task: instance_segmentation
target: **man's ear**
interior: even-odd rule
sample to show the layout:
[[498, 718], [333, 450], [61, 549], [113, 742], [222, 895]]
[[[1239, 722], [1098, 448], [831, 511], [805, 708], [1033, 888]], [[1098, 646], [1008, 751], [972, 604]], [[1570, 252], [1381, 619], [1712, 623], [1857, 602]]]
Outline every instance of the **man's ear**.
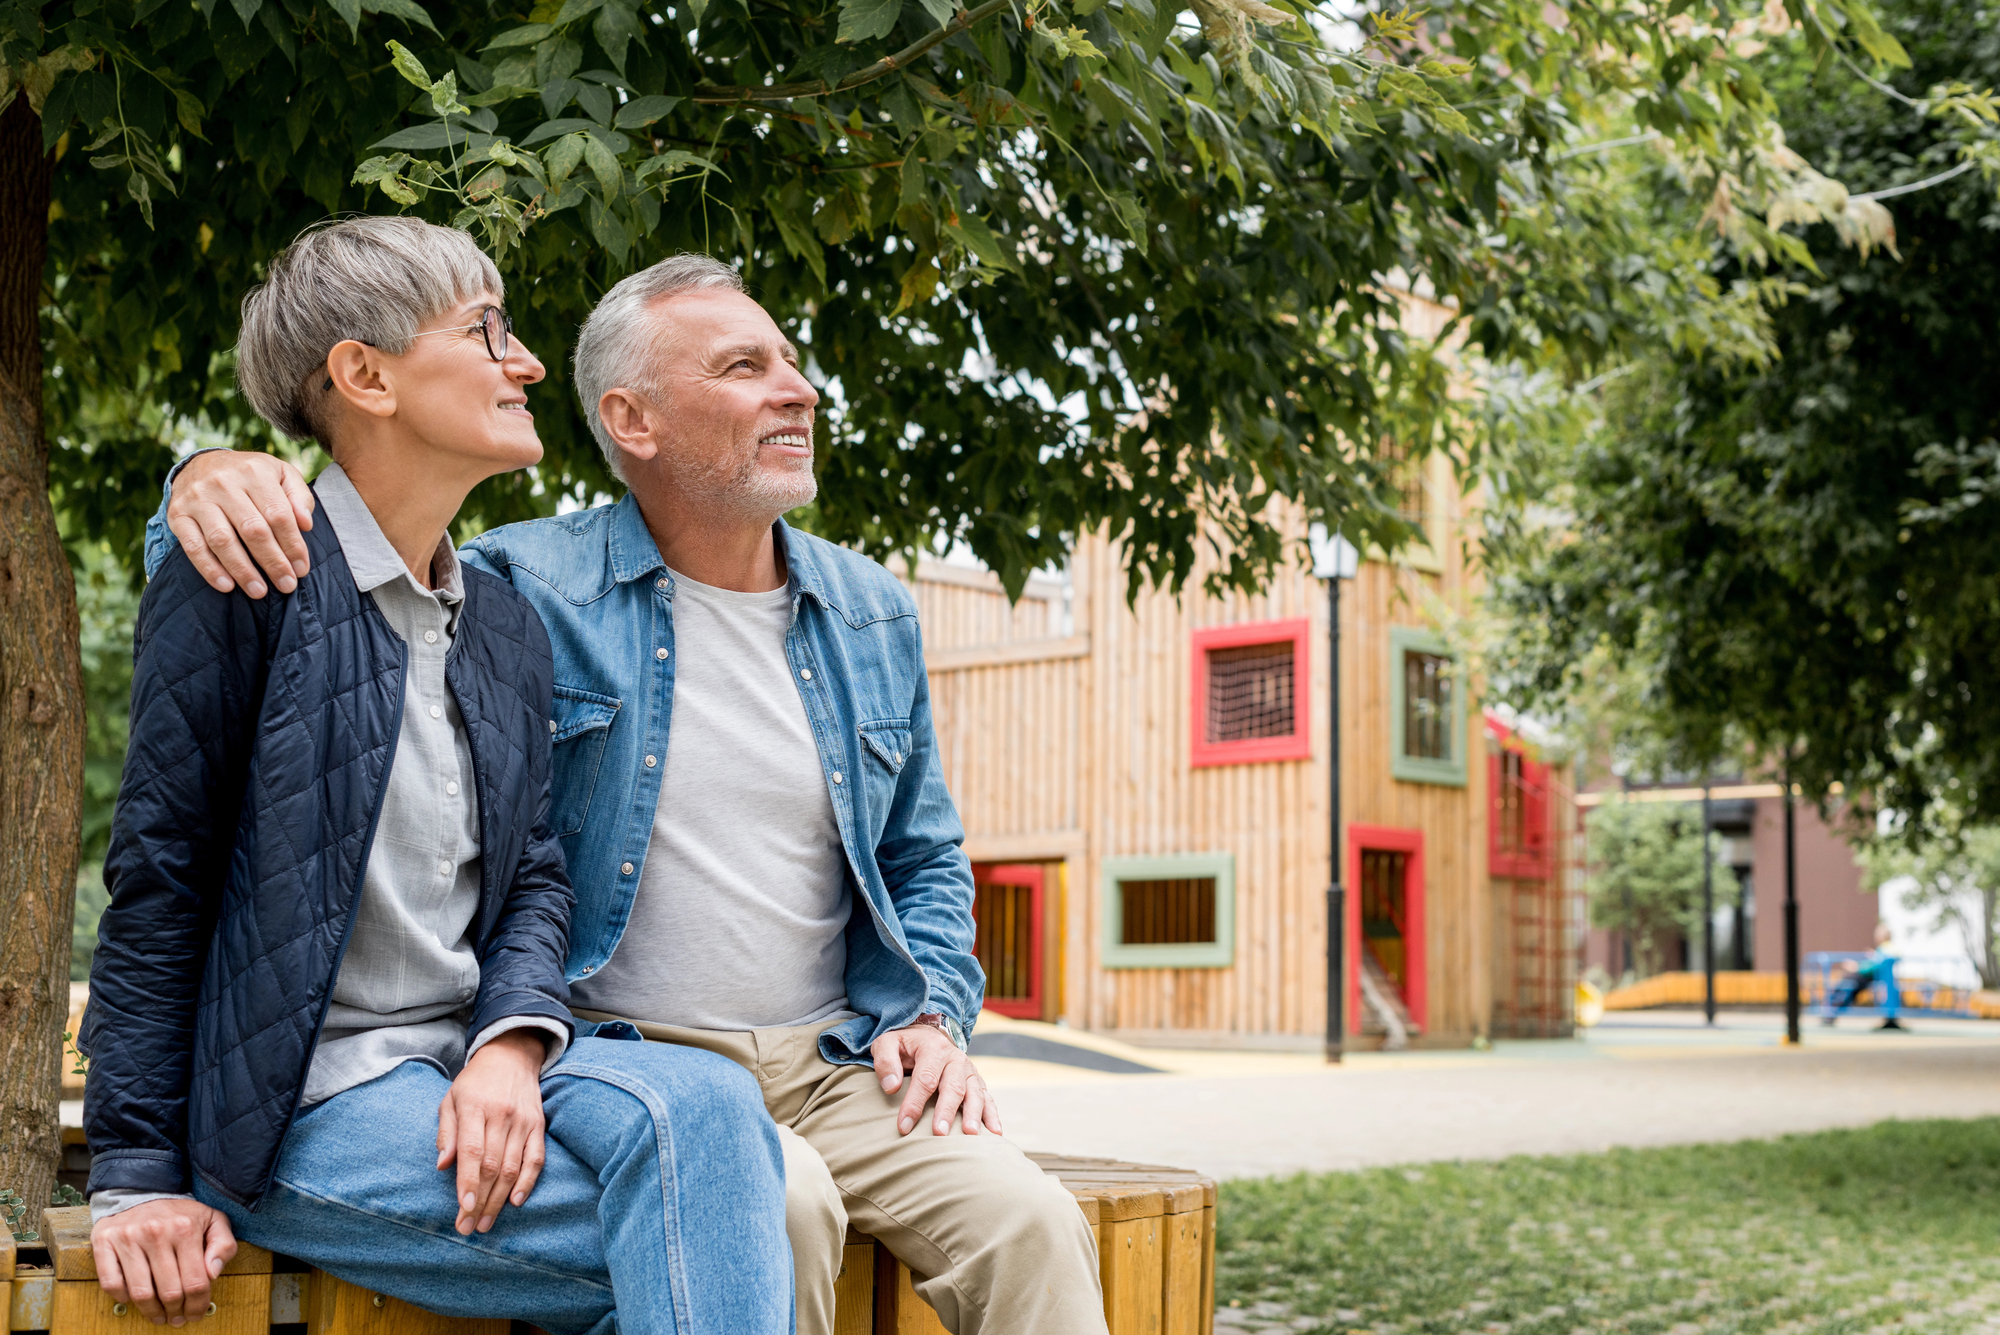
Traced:
[[379, 350], [355, 340], [345, 340], [333, 346], [328, 355], [325, 378], [333, 383], [324, 392], [337, 397], [361, 412], [380, 418], [392, 416], [396, 410], [395, 389], [385, 371]]
[[623, 452], [639, 460], [651, 460], [658, 453], [660, 420], [658, 413], [648, 401], [629, 389], [615, 388], [604, 392], [598, 406], [600, 419], [607, 432]]

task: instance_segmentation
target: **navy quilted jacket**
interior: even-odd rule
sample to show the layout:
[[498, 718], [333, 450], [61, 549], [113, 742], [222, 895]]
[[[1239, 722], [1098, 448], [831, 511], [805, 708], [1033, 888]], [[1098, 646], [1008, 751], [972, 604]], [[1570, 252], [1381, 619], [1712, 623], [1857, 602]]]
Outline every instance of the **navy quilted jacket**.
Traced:
[[[212, 591], [177, 549], [149, 584], [138, 618], [129, 746], [104, 874], [111, 901], [102, 918], [80, 1048], [91, 1058], [84, 1122], [93, 1159], [89, 1187], [187, 1193], [193, 1173], [229, 1199], [253, 1208], [267, 1190], [312, 1057], [348, 937], [400, 726], [406, 646], [355, 585], [330, 523], [307, 534], [312, 570], [293, 595], [255, 599]], [[476, 778], [482, 848], [481, 906], [471, 929], [483, 972], [467, 1036], [508, 1015], [542, 1015], [571, 1026], [562, 967], [573, 900], [560, 847], [548, 827], [552, 650], [539, 616], [506, 582], [467, 567], [464, 604], [446, 676], [467, 725]]]

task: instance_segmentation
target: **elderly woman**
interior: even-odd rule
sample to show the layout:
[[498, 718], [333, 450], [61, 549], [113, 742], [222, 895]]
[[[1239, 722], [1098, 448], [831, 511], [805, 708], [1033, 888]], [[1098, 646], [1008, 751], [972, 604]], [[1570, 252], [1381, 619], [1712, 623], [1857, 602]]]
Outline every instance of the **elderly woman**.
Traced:
[[792, 1280], [779, 1143], [752, 1076], [719, 1055], [636, 1040], [628, 1026], [576, 1027], [562, 972], [573, 895], [549, 820], [552, 648], [538, 615], [507, 583], [459, 564], [447, 528], [472, 486], [541, 458], [527, 393], [545, 369], [511, 334], [498, 271], [465, 234], [405, 218], [357, 218], [310, 230], [279, 256], [244, 304], [238, 376], [251, 405], [280, 432], [318, 440], [335, 461], [318, 477], [309, 571], [279, 598], [215, 592], [176, 551], [151, 583], [139, 613], [129, 749], [105, 873], [112, 904], [103, 916], [82, 1045], [93, 1061], [86, 1101], [95, 1249], [102, 1286], [160, 1324], [196, 1321], [238, 1237], [306, 1260], [348, 1280], [446, 1314], [519, 1318], [554, 1332], [781, 1332], [791, 1329]]

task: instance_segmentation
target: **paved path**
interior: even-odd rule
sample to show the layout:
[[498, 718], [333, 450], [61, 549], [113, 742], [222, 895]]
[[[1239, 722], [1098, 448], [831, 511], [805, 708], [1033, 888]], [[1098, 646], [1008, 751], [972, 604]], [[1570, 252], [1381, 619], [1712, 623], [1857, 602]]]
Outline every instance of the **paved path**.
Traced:
[[1801, 1049], [1779, 1047], [1780, 1016], [1727, 1014], [1719, 1031], [1704, 1030], [1697, 1014], [1651, 1012], [1613, 1017], [1579, 1041], [1500, 1043], [1494, 1051], [1358, 1055], [1337, 1069], [1302, 1054], [1160, 1052], [1078, 1039], [1168, 1068], [1162, 1075], [1104, 1074], [1020, 1059], [980, 1059], [1001, 1100], [1007, 1133], [1025, 1148], [1194, 1167], [1223, 1178], [1443, 1159], [1599, 1151], [1607, 1148], [1744, 1139], [1910, 1118], [2000, 1116], [2000, 1023], [1915, 1020], [1909, 1034], [1875, 1034], [1860, 1020], [1830, 1031], [1813, 1024]]

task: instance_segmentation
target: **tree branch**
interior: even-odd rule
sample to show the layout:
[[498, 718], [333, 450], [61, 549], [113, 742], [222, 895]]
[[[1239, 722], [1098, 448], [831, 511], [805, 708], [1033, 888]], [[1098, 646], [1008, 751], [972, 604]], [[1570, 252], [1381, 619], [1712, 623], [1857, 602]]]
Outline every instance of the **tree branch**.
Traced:
[[1014, 0], [987, 0], [975, 8], [959, 10], [946, 24], [903, 49], [845, 77], [836, 83], [820, 82], [731, 87], [698, 84], [692, 99], [696, 104], [721, 105], [777, 101], [824, 96], [847, 91], [882, 78], [901, 69], [934, 47], [1011, 6]]

